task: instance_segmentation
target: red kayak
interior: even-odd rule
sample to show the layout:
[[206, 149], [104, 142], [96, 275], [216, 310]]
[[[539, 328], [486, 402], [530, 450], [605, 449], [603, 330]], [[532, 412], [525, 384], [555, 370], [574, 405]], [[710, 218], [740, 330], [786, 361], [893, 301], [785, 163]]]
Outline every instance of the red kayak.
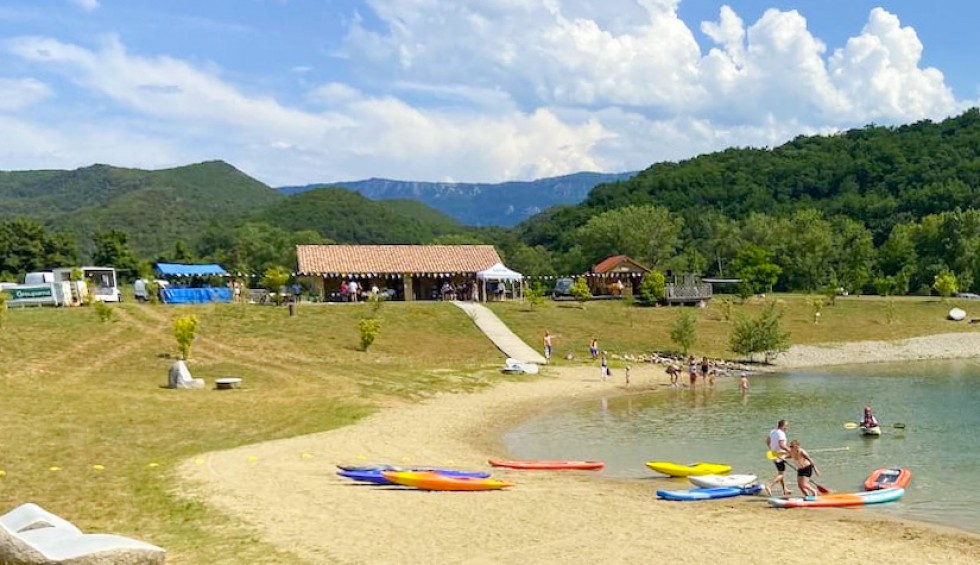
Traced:
[[604, 463], [600, 461], [576, 461], [554, 460], [507, 460], [489, 459], [489, 464], [493, 466], [510, 468], [515, 469], [538, 470], [567, 470], [571, 469], [580, 470], [596, 470], [604, 468]]
[[881, 468], [874, 471], [865, 482], [864, 486], [866, 490], [874, 490], [899, 487], [900, 488], [907, 488], [911, 480], [911, 474], [910, 470], [903, 468]]

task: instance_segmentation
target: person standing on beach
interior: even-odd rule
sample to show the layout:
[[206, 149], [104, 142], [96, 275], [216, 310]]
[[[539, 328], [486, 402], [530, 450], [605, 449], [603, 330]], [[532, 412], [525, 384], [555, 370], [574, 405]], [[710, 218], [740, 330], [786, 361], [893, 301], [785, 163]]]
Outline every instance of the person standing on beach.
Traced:
[[627, 365], [625, 368], [625, 385], [627, 389], [630, 387], [630, 366]]
[[544, 333], [543, 341], [544, 345], [544, 355], [546, 363], [550, 363], [553, 347], [552, 335], [546, 330]]
[[690, 387], [694, 389], [697, 381], [697, 377], [698, 369], [697, 363], [693, 355], [688, 358], [689, 375], [690, 383]]
[[608, 362], [605, 350], [601, 354], [600, 361], [601, 381], [605, 382], [609, 374]]
[[788, 422], [784, 419], [778, 421], [777, 427], [771, 431], [766, 439], [766, 445], [768, 450], [773, 452], [775, 456], [774, 463], [777, 470], [776, 476], [770, 481], [763, 486], [763, 488], [767, 495], [771, 495], [773, 486], [777, 483], [781, 486], [783, 495], [789, 495], [792, 493], [786, 487], [784, 474], [786, 467], [785, 455], [790, 451], [787, 442], [786, 431], [788, 427]]

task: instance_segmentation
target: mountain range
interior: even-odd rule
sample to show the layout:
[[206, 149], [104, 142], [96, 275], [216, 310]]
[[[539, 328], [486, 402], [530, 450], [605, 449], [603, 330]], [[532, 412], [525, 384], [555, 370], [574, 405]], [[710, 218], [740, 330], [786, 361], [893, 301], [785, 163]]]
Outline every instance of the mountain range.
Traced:
[[364, 180], [281, 187], [277, 189], [282, 194], [291, 195], [326, 187], [339, 187], [354, 191], [373, 200], [416, 200], [440, 211], [467, 226], [496, 226], [511, 227], [555, 205], [576, 204], [584, 200], [592, 189], [598, 185], [629, 180], [637, 172], [609, 173], [580, 172], [574, 174], [528, 181], [493, 183], [418, 182], [375, 178]]

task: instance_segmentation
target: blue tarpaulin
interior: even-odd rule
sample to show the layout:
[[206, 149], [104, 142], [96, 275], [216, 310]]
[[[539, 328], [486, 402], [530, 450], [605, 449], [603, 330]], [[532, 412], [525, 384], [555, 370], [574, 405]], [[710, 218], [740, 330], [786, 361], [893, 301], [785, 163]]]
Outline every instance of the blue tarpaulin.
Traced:
[[232, 295], [230, 288], [220, 287], [207, 287], [205, 288], [166, 288], [161, 291], [163, 302], [169, 304], [209, 303], [216, 302], [231, 302]]
[[220, 265], [214, 264], [196, 264], [192, 265], [184, 264], [157, 263], [156, 268], [159, 273], [166, 276], [210, 276], [215, 275], [224, 276], [229, 274]]

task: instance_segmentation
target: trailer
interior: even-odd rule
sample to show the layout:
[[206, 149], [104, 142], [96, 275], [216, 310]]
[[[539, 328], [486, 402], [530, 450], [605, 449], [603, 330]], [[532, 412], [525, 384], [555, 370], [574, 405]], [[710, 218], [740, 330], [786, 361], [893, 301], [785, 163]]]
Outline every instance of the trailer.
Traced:
[[[71, 282], [72, 273], [81, 272], [81, 280], [85, 282], [87, 288], [83, 291], [79, 288], [79, 293], [86, 292], [90, 293], [93, 300], [104, 302], [121, 302], [121, 296], [118, 286], [118, 281], [116, 271], [113, 267], [103, 267], [85, 266], [87, 267], [60, 268], [52, 270], [55, 282]], [[84, 301], [84, 296], [80, 296], [80, 300]]]

